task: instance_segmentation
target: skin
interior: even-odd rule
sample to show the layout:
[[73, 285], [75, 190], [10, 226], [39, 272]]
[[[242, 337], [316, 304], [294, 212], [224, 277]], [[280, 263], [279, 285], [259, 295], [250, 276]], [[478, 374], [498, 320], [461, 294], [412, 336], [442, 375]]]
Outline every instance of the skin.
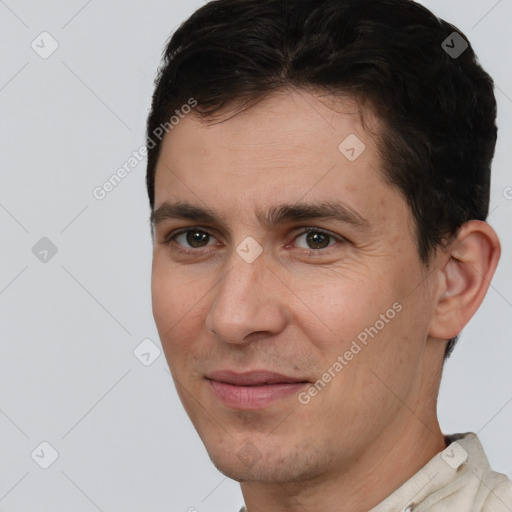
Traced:
[[[152, 284], [153, 313], [168, 363], [183, 404], [217, 469], [240, 483], [248, 511], [369, 511], [446, 447], [435, 411], [446, 340], [459, 333], [481, 303], [499, 258], [499, 242], [492, 228], [484, 222], [470, 221], [451, 244], [437, 252], [428, 267], [418, 257], [412, 214], [400, 193], [383, 179], [375, 138], [380, 128], [379, 119], [365, 111], [366, 129], [361, 125], [357, 104], [348, 98], [334, 98], [294, 89], [277, 91], [244, 111], [221, 122], [210, 124], [190, 113], [164, 139], [156, 171], [155, 210], [165, 202], [185, 201], [215, 210], [224, 225], [177, 219], [161, 220], [155, 224]], [[373, 325], [397, 302], [403, 308], [305, 405], [293, 394], [255, 412], [227, 407], [215, 397], [204, 375], [221, 368], [241, 372], [262, 368], [316, 383], [365, 328]], [[330, 201], [342, 201], [366, 220], [366, 228], [339, 221], [314, 219], [268, 227], [259, 223], [255, 213], [283, 203]], [[355, 134], [367, 147], [355, 161], [349, 161], [337, 147], [350, 134]], [[235, 251], [248, 236], [257, 240], [263, 252], [250, 264]], [[167, 244], [168, 237], [183, 227], [212, 235], [194, 246], [183, 234]], [[303, 228], [319, 228], [333, 235], [314, 244]]]

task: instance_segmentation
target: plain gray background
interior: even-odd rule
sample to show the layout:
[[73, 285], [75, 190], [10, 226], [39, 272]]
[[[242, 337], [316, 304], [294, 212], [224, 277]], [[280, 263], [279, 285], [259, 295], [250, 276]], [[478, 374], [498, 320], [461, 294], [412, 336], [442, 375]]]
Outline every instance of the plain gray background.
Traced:
[[[177, 511], [237, 511], [243, 500], [237, 484], [216, 471], [177, 398], [152, 318], [150, 296], [151, 240], [148, 222], [149, 209], [145, 188], [145, 159], [104, 200], [96, 200], [91, 191], [102, 184], [142, 146], [153, 81], [165, 41], [183, 20], [202, 4], [198, 1], [89, 1], [47, 2], [0, 0], [0, 131], [1, 184], [0, 193], [1, 252], [0, 297], [1, 325], [0, 396], [0, 510], [12, 512]], [[438, 15], [458, 26], [472, 42], [481, 62], [495, 80], [499, 114], [499, 139], [494, 163], [489, 222], [499, 234], [503, 248], [502, 259], [484, 304], [465, 330], [445, 370], [439, 402], [440, 422], [445, 433], [477, 431], [494, 468], [512, 476], [512, 397], [510, 328], [508, 321], [512, 316], [512, 187], [510, 140], [512, 127], [512, 76], [510, 63], [512, 0], [430, 0], [422, 2]], [[39, 466], [52, 463], [52, 449], [40, 443], [47, 441], [59, 456], [46, 470]], [[144, 339], [142, 349], [147, 367], [133, 353]]]

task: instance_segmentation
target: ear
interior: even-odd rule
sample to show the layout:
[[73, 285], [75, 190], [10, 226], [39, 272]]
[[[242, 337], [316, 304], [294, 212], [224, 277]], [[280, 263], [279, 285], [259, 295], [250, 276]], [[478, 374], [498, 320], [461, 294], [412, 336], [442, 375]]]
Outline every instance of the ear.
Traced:
[[434, 338], [448, 340], [458, 335], [477, 310], [486, 294], [498, 263], [501, 251], [500, 243], [496, 233], [490, 225], [483, 221], [471, 220], [464, 224], [460, 229], [456, 238], [443, 255], [444, 260], [448, 254], [449, 259], [439, 271], [440, 277], [436, 303], [434, 305], [434, 313], [430, 324], [429, 335]]

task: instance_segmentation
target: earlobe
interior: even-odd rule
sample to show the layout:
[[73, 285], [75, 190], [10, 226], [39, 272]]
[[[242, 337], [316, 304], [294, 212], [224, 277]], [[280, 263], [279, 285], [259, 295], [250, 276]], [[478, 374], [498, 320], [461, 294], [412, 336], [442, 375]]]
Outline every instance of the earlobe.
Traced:
[[472, 220], [464, 224], [460, 229], [456, 238], [450, 245], [445, 254], [449, 259], [440, 270], [441, 278], [437, 301], [429, 332], [430, 336], [439, 339], [450, 339], [458, 335], [477, 310], [486, 294], [498, 263], [501, 249], [499, 240], [493, 228], [487, 222]]

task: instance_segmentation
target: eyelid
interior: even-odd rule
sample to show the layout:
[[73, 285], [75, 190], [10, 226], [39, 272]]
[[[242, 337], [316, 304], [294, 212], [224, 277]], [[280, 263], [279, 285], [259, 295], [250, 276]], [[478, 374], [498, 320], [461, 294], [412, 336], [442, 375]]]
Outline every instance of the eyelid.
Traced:
[[301, 230], [296, 233], [294, 238], [298, 238], [297, 237], [310, 232], [312, 232], [310, 231], [322, 233], [336, 239], [340, 241], [348, 241], [347, 239], [340, 235], [332, 232], [332, 231], [321, 228], [314, 226], [302, 226], [304, 227], [297, 228], [297, 229]]
[[178, 229], [172, 231], [164, 237], [163, 243], [168, 243], [181, 234], [186, 233], [190, 231], [198, 231], [203, 232], [213, 237], [215, 236], [211, 231], [202, 227], [196, 226], [190, 226]]

